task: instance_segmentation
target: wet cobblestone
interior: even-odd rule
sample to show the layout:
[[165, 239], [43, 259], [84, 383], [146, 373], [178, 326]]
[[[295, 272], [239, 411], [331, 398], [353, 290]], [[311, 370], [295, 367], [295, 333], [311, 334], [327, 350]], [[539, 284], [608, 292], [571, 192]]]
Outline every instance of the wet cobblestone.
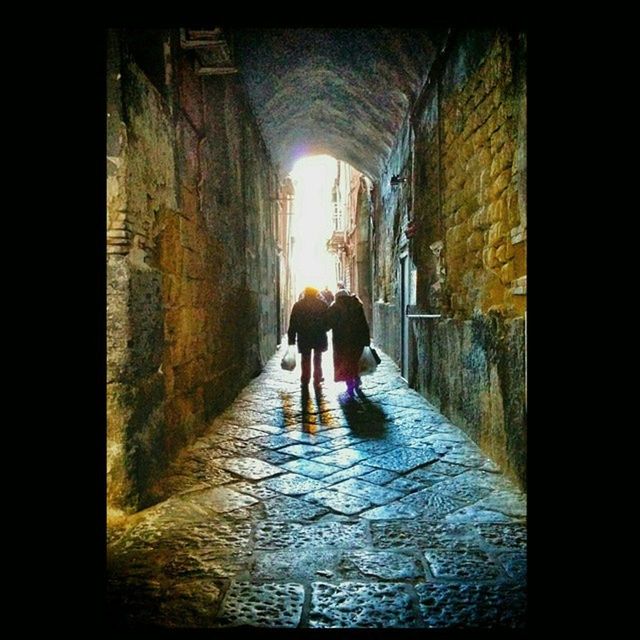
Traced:
[[219, 626], [234, 626], [249, 625], [259, 627], [296, 627], [300, 621], [304, 596], [304, 588], [298, 584], [265, 584], [233, 583], [226, 595], [218, 622]]
[[318, 582], [312, 584], [311, 607], [308, 625], [313, 628], [340, 628], [347, 627], [360, 628], [375, 627], [417, 627], [418, 620], [408, 587], [401, 583], [375, 583], [345, 582], [338, 585]]
[[525, 628], [526, 594], [524, 589], [502, 584], [489, 585], [465, 584], [425, 584], [416, 586], [416, 591], [420, 600], [420, 607], [426, 627], [437, 628]]
[[117, 626], [133, 628], [146, 625], [174, 628], [256, 627], [367, 628], [522, 627], [525, 623], [527, 559], [526, 498], [467, 437], [403, 382], [387, 356], [374, 375], [363, 379], [364, 398], [348, 400], [328, 370], [322, 392], [301, 400], [297, 372], [281, 371], [277, 353], [260, 376], [254, 379], [196, 442], [184, 451], [155, 489], [158, 503], [120, 522], [109, 531], [107, 601], [110, 620]]

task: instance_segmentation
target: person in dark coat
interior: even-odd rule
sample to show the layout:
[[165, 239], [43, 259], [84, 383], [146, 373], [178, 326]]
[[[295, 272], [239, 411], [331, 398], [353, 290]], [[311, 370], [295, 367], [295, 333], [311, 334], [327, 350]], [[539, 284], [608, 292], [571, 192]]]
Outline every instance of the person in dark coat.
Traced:
[[336, 291], [334, 303], [327, 310], [327, 325], [332, 331], [334, 370], [335, 381], [346, 381], [348, 395], [354, 398], [355, 390], [360, 386], [359, 369], [359, 361], [364, 347], [370, 345], [370, 329], [364, 313], [363, 305], [355, 294], [351, 294], [344, 288]]
[[319, 296], [318, 290], [313, 287], [305, 287], [302, 299], [298, 300], [293, 306], [290, 317], [288, 333], [288, 345], [295, 345], [297, 337], [298, 351], [301, 355], [301, 384], [304, 388], [309, 384], [311, 375], [311, 352], [313, 349], [313, 372], [314, 386], [318, 387], [323, 380], [322, 365], [322, 353], [328, 349], [326, 318], [328, 308], [326, 304]]
[[332, 304], [334, 300], [334, 296], [330, 289], [326, 285], [325, 287], [320, 293], [320, 295], [327, 305], [329, 306]]

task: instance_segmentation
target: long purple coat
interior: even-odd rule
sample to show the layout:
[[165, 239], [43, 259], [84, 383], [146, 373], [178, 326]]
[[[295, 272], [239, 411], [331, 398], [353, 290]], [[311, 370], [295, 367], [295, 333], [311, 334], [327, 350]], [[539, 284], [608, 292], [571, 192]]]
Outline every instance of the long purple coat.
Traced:
[[358, 377], [358, 363], [364, 347], [370, 345], [370, 332], [362, 304], [356, 295], [351, 295], [344, 291], [337, 291], [334, 302], [327, 311], [327, 325], [332, 331], [334, 370], [334, 381], [346, 381]]

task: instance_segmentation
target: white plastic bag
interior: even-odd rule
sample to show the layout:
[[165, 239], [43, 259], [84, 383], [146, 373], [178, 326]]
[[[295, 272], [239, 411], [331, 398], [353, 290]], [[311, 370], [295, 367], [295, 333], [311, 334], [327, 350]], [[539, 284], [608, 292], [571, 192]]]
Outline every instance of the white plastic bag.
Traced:
[[359, 371], [360, 375], [369, 375], [374, 373], [376, 369], [377, 365], [376, 361], [373, 355], [369, 346], [365, 346], [361, 355], [359, 362]]
[[295, 369], [296, 365], [296, 353], [294, 345], [289, 345], [282, 359], [281, 364], [281, 368], [285, 370], [291, 371]]

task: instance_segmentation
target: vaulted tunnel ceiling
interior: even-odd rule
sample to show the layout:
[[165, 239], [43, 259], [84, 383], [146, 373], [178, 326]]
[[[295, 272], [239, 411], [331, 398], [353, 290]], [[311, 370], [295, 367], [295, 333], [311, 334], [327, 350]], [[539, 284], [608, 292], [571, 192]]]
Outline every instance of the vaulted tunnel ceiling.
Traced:
[[388, 158], [402, 122], [424, 82], [437, 52], [444, 42], [447, 29], [439, 28], [427, 30], [378, 28], [362, 29], [240, 29], [233, 32], [234, 56], [253, 108], [274, 159], [288, 172], [297, 158], [310, 154], [325, 153], [349, 163], [372, 178], [378, 177]]

